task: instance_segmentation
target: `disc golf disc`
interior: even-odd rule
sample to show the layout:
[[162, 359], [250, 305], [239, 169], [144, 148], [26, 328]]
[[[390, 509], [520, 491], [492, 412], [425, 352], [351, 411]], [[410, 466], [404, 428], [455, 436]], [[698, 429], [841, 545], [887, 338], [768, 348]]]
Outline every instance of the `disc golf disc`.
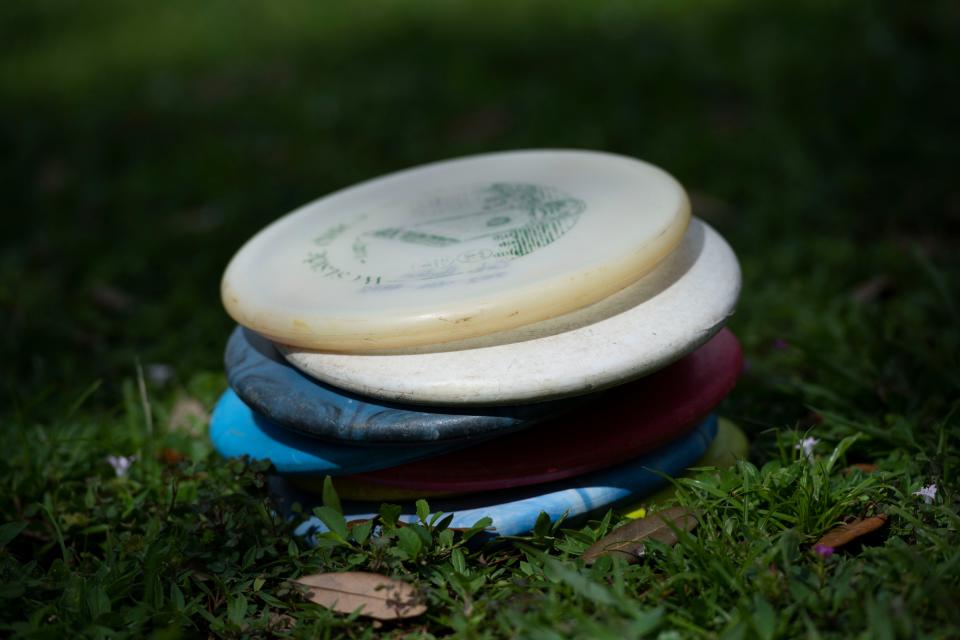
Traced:
[[689, 202], [681, 185], [663, 170], [636, 159], [604, 153], [569, 150], [531, 150], [488, 154], [435, 163], [384, 176], [323, 197], [274, 222], [250, 239], [231, 260], [222, 279], [221, 294], [226, 310], [237, 322], [279, 343], [310, 349], [352, 354], [437, 343], [483, 335], [562, 315], [602, 299], [637, 281], [675, 248], [689, 221]]
[[359, 443], [410, 443], [486, 437], [524, 428], [580, 404], [576, 399], [514, 406], [479, 407], [432, 407], [403, 405], [356, 395], [317, 381], [300, 372], [281, 357], [272, 343], [248, 329], [237, 327], [229, 338], [225, 355], [225, 364], [229, 383], [246, 404], [278, 425], [323, 439]]
[[334, 475], [357, 473], [396, 465], [449, 451], [459, 445], [454, 441], [420, 444], [413, 446], [359, 446], [318, 440], [280, 426], [254, 411], [239, 398], [233, 390], [228, 389], [220, 398], [211, 416], [210, 437], [215, 449], [226, 458], [247, 456], [255, 460], [270, 460], [279, 473]]
[[[726, 418], [719, 418], [717, 435], [704, 455], [684, 473], [682, 477], [687, 478], [693, 477], [699, 472], [695, 470], [704, 467], [714, 467], [718, 469], [725, 469], [733, 466], [737, 461], [748, 457], [749, 449], [749, 440], [742, 430], [735, 424]], [[629, 518], [640, 518], [645, 517], [648, 507], [663, 503], [673, 498], [676, 492], [676, 486], [671, 484], [666, 486], [656, 493], [646, 497], [636, 503], [627, 505], [622, 508], [624, 515]]]
[[[656, 374], [607, 392], [593, 402], [537, 426], [452, 452], [419, 461], [343, 478], [337, 488], [346, 488], [352, 497], [371, 500], [438, 495], [454, 495], [540, 484], [580, 475], [641, 456], [689, 432], [730, 393], [743, 367], [740, 346], [732, 333], [725, 329], [696, 351]], [[351, 491], [350, 482], [359, 482], [360, 493]]]
[[[716, 433], [716, 420], [710, 419], [680, 438], [651, 453], [617, 466], [567, 480], [518, 489], [476, 494], [472, 496], [430, 501], [432, 511], [454, 515], [449, 526], [453, 528], [469, 528], [482, 518], [491, 517], [492, 523], [485, 533], [489, 536], [514, 536], [526, 534], [533, 529], [541, 512], [545, 512], [553, 523], [565, 515], [570, 521], [648, 495], [666, 484], [665, 476], [675, 476], [702, 457]], [[291, 487], [278, 477], [271, 486], [288, 503], [295, 501], [304, 505], [319, 504], [317, 497]], [[344, 517], [349, 521], [370, 519], [376, 516], [368, 502], [343, 502]], [[327, 528], [316, 516], [304, 520], [295, 530], [295, 534], [308, 537]], [[418, 522], [414, 504], [402, 505], [401, 521]]]
[[740, 290], [741, 274], [735, 254], [721, 236], [706, 224], [693, 219], [680, 245], [651, 273], [620, 292], [577, 312], [501, 336], [490, 336], [494, 343], [488, 346], [462, 345], [457, 350], [419, 353], [350, 355], [281, 348], [287, 360], [309, 375], [335, 386], [367, 396], [414, 404], [458, 405], [509, 404], [536, 402], [591, 393], [659, 370], [697, 348], [717, 332], [732, 313]]

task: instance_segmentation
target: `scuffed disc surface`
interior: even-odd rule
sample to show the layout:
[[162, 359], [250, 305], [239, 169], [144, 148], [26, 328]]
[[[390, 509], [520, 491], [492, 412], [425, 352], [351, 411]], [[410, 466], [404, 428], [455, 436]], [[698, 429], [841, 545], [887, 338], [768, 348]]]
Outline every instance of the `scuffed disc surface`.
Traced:
[[661, 169], [632, 158], [605, 153], [571, 150], [532, 150], [489, 154], [441, 162], [396, 173], [351, 187], [311, 203], [271, 224], [246, 243], [231, 260], [222, 279], [221, 296], [228, 313], [240, 324], [288, 345], [346, 353], [365, 353], [386, 348], [408, 347], [481, 336], [551, 318], [584, 307], [624, 288], [655, 267], [678, 244], [690, 217], [689, 201], [681, 185]]
[[286, 358], [298, 368], [324, 382], [368, 396], [409, 403], [447, 405], [511, 404], [541, 401], [584, 394], [623, 383], [658, 370], [697, 348], [717, 332], [732, 313], [740, 290], [741, 274], [735, 254], [722, 237], [705, 223], [693, 219], [681, 244], [658, 268], [628, 288], [588, 308], [540, 324], [458, 345], [458, 350], [382, 355], [348, 355], [281, 348]]
[[638, 457], [688, 432], [723, 400], [733, 388], [742, 368], [741, 348], [731, 331], [724, 329], [706, 344], [669, 367], [640, 380], [608, 391], [592, 402], [571, 412], [528, 429], [443, 455], [391, 468], [344, 478], [347, 482], [354, 479], [371, 488], [398, 489], [450, 495], [509, 488], [543, 483], [579, 475]]
[[338, 475], [356, 473], [384, 468], [443, 453], [462, 445], [456, 442], [426, 443], [413, 446], [357, 446], [349, 444], [322, 441], [282, 427], [268, 419], [257, 414], [231, 390], [227, 390], [220, 398], [211, 417], [210, 437], [218, 453], [227, 458], [247, 456], [257, 460], [271, 460], [278, 472]]
[[[573, 519], [648, 495], [667, 483], [662, 474], [675, 477], [700, 458], [708, 448], [717, 431], [716, 419], [710, 419], [688, 434], [654, 452], [613, 468], [572, 479], [524, 489], [485, 493], [465, 498], [431, 501], [432, 510], [454, 515], [450, 526], [454, 528], [468, 528], [485, 516], [494, 520], [487, 534], [494, 536], [514, 536], [530, 533], [539, 514], [544, 511], [553, 522], [564, 516]], [[295, 501], [308, 507], [321, 504], [319, 499], [292, 487], [276, 476], [272, 481], [272, 488], [287, 505]], [[368, 503], [347, 503], [343, 507], [347, 520], [363, 520], [375, 517]], [[312, 516], [300, 524], [295, 531], [296, 535], [309, 536], [326, 528], [318, 518]], [[406, 504], [400, 519], [409, 522], [418, 521], [414, 505]]]
[[580, 401], [565, 400], [516, 406], [478, 407], [431, 407], [404, 405], [360, 396], [319, 382], [303, 374], [284, 360], [270, 342], [247, 329], [237, 327], [228, 341], [225, 358], [226, 371], [230, 385], [245, 402], [259, 413], [284, 427], [328, 440], [362, 443], [410, 443], [488, 437], [524, 428], [576, 406]]

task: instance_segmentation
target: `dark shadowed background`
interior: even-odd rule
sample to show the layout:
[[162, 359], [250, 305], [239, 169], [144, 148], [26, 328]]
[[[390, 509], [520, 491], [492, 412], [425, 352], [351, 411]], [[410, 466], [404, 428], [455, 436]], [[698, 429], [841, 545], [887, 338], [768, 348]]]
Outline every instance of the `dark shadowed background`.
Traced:
[[[367, 2], [344, 5], [310, 2], [6, 2], [0, 10], [0, 132], [3, 227], [0, 266], [0, 337], [4, 410], [42, 411], [50, 396], [73, 397], [99, 379], [104, 383], [89, 401], [109, 405], [117, 399], [118, 381], [134, 376], [135, 362], [181, 386], [202, 375], [220, 376], [222, 347], [231, 325], [218, 300], [218, 282], [225, 263], [242, 242], [275, 217], [328, 192], [382, 173], [451, 156], [523, 147], [580, 147], [633, 155], [663, 166], [689, 188], [695, 211], [729, 238], [745, 268], [744, 302], [733, 324], [754, 356], [776, 341], [818, 343], [837, 367], [847, 355], [859, 362], [858, 332], [883, 329], [883, 300], [909, 294], [918, 318], [913, 336], [889, 336], [935, 352], [957, 347], [955, 281], [960, 205], [958, 170], [959, 9], [956, 3], [867, 3], [714, 1], [710, 2]], [[847, 305], [851, 295], [865, 298], [867, 308]]]

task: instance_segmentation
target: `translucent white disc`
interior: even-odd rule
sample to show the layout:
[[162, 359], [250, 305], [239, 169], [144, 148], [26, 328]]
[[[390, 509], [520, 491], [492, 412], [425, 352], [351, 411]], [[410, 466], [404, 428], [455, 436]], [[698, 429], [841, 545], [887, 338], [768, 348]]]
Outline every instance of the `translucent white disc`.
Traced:
[[521, 328], [456, 343], [456, 350], [395, 354], [350, 355], [281, 348], [287, 360], [306, 373], [332, 385], [372, 397], [407, 403], [450, 405], [517, 404], [584, 394], [622, 383], [660, 369], [699, 347], [717, 332], [733, 312], [741, 284], [741, 270], [732, 249], [716, 231], [694, 217], [679, 247], [655, 270], [626, 289], [595, 304], [566, 315]]
[[563, 150], [496, 153], [437, 163], [385, 176], [321, 198], [272, 223], [243, 246], [228, 265], [222, 281], [222, 300], [235, 321], [277, 342], [298, 347], [345, 353], [374, 352], [464, 339], [531, 324], [585, 307], [626, 287], [656, 266], [679, 242], [689, 221], [689, 200], [679, 183], [660, 169], [635, 159], [603, 153]]

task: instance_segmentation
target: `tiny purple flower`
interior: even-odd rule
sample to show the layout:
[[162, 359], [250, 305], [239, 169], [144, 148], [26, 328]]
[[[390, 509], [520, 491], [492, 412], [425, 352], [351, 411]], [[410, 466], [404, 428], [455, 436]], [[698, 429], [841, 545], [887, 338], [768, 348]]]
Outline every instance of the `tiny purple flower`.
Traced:
[[815, 446], [819, 441], [819, 440], [813, 437], [808, 437], [803, 439], [795, 445], [795, 449], [802, 451], [803, 454], [812, 465], [814, 461], [813, 451]]
[[834, 548], [826, 545], [820, 544], [816, 544], [813, 549], [815, 553], [819, 555], [824, 558], [831, 556], [834, 552]]
[[129, 456], [131, 457], [107, 455], [106, 460], [114, 470], [117, 477], [125, 477], [128, 471], [136, 459], [136, 456]]
[[782, 351], [788, 349], [790, 345], [787, 341], [781, 338], [776, 338], [772, 343], [773, 349], [777, 351]]
[[926, 504], [932, 504], [936, 497], [937, 491], [938, 489], [936, 484], [931, 484], [921, 488], [913, 493], [914, 496], [922, 497]]
[[163, 363], [151, 363], [146, 366], [146, 375], [147, 379], [154, 384], [162, 387], [175, 377], [175, 370], [171, 365]]

